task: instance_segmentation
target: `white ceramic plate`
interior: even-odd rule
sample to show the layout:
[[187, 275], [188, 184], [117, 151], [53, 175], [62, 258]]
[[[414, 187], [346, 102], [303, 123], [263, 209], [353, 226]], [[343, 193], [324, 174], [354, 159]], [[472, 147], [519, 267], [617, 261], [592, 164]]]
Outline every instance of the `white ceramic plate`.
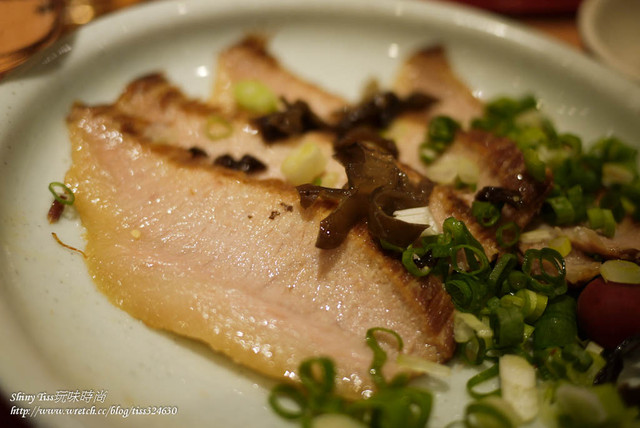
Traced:
[[[31, 419], [57, 426], [137, 426], [280, 427], [284, 423], [272, 414], [265, 401], [271, 382], [234, 365], [199, 344], [150, 329], [109, 304], [95, 288], [79, 255], [55, 244], [50, 232], [55, 232], [68, 244], [82, 248], [82, 231], [77, 219], [66, 219], [53, 226], [47, 223], [46, 214], [51, 198], [46, 186], [62, 178], [70, 162], [64, 119], [74, 99], [89, 103], [112, 102], [129, 81], [143, 73], [160, 69], [192, 96], [208, 96], [216, 53], [252, 29], [273, 33], [272, 48], [285, 65], [309, 79], [353, 99], [370, 76], [388, 83], [403, 57], [419, 46], [435, 43], [447, 45], [454, 66], [480, 98], [535, 93], [561, 130], [574, 132], [590, 140], [611, 132], [633, 143], [640, 140], [640, 89], [579, 54], [497, 18], [453, 5], [419, 2], [319, 0], [301, 2], [296, 0], [194, 0], [152, 3], [98, 20], [40, 55], [0, 83], [0, 241], [3, 249], [0, 258], [0, 382], [6, 394], [68, 391], [107, 391], [105, 402], [81, 403], [81, 407], [177, 406], [177, 416], [54, 416]], [[456, 368], [450, 385], [435, 384], [436, 404], [431, 426], [440, 427], [463, 414], [465, 373]], [[50, 404], [40, 401], [40, 407], [66, 407], [64, 403]], [[33, 406], [13, 400], [9, 405]]]
[[578, 21], [580, 33], [585, 44], [598, 59], [630, 78], [640, 83], [640, 2], [636, 0], [585, 0], [580, 7], [578, 15]]

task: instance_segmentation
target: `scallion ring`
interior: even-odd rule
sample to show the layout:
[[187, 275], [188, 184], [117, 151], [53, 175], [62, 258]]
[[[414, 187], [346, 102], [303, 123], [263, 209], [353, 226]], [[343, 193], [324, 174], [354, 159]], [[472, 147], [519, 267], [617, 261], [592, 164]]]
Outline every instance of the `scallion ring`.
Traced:
[[[56, 201], [65, 205], [72, 205], [75, 200], [75, 196], [71, 189], [63, 183], [59, 182], [51, 182], [48, 187], [49, 191], [51, 192], [54, 197]], [[61, 196], [56, 190], [58, 188], [64, 192]], [[68, 197], [63, 197], [64, 194]]]
[[472, 288], [470, 282], [462, 279], [453, 279], [455, 280], [450, 280], [445, 283], [445, 289], [450, 296], [455, 306], [461, 310], [466, 311], [470, 309], [474, 300], [474, 293]]
[[222, 117], [218, 115], [212, 115], [207, 118], [205, 124], [204, 131], [206, 135], [210, 140], [214, 141], [229, 137], [233, 132], [233, 127], [229, 121]]
[[[450, 250], [451, 265], [456, 272], [467, 275], [475, 276], [485, 271], [489, 266], [488, 260], [483, 250], [468, 244], [460, 244], [452, 247]], [[465, 269], [459, 265], [459, 251], [464, 251], [466, 262], [470, 270]]]
[[498, 348], [516, 347], [524, 340], [524, 318], [520, 308], [514, 306], [506, 307], [499, 306], [492, 312], [490, 319], [491, 326], [494, 332], [494, 342]]
[[449, 116], [435, 116], [430, 122], [428, 128], [428, 141], [434, 143], [442, 143], [442, 148], [438, 151], [441, 151], [454, 140], [457, 130], [460, 129], [460, 124]]
[[483, 371], [473, 376], [467, 381], [466, 386], [467, 391], [469, 395], [475, 399], [478, 399], [493, 395], [500, 395], [500, 388], [498, 388], [488, 392], [481, 392], [474, 390], [475, 387], [496, 377], [499, 375], [499, 368], [498, 364], [494, 364], [494, 365]]
[[516, 265], [518, 261], [516, 256], [511, 253], [506, 253], [501, 255], [492, 271], [489, 276], [489, 283], [492, 287], [494, 291], [498, 290], [504, 281], [508, 278], [509, 274], [513, 269]]
[[383, 332], [391, 335], [396, 339], [398, 352], [402, 350], [404, 345], [402, 339], [399, 334], [392, 330], [380, 327], [368, 329], [365, 338], [367, 346], [373, 351], [373, 359], [370, 368], [370, 374], [376, 386], [381, 387], [386, 385], [386, 382], [382, 373], [382, 368], [387, 359], [387, 354], [380, 345], [376, 337], [376, 333]]
[[[302, 418], [306, 414], [307, 401], [303, 393], [299, 389], [292, 385], [286, 384], [279, 384], [272, 389], [268, 399], [269, 404], [276, 414], [286, 419], [293, 420]], [[297, 406], [297, 409], [291, 409], [290, 406], [284, 405], [281, 400], [288, 400]]]
[[[550, 248], [543, 248], [541, 249], [530, 249], [525, 252], [522, 267], [522, 271], [530, 278], [530, 288], [537, 292], [544, 294], [551, 297], [557, 296], [566, 292], [567, 286], [565, 279], [566, 275], [566, 268], [564, 259], [557, 251]], [[553, 270], [553, 273], [549, 273], [549, 269]]]
[[491, 227], [495, 225], [500, 218], [501, 214], [499, 208], [493, 204], [489, 202], [475, 200], [472, 204], [472, 214], [476, 219], [481, 226], [486, 227]]
[[402, 253], [402, 262], [406, 269], [413, 275], [417, 277], [427, 276], [430, 273], [431, 269], [428, 265], [422, 266], [418, 266], [417, 262], [424, 253], [424, 249], [420, 248], [416, 248], [411, 245]]
[[485, 359], [487, 354], [488, 348], [488, 343], [490, 340], [490, 338], [480, 337], [475, 333], [472, 338], [468, 341], [460, 345], [460, 350], [461, 354], [466, 361], [468, 363], [472, 365], [478, 365], [482, 363]]
[[546, 202], [551, 208], [555, 216], [555, 225], [567, 225], [573, 223], [575, 218], [575, 211], [572, 204], [566, 196], [556, 196], [558, 197], [547, 198]]
[[496, 235], [496, 239], [499, 246], [503, 248], [507, 248], [511, 247], [515, 245], [519, 242], [521, 231], [519, 226], [514, 222], [509, 222], [497, 228]]
[[319, 357], [306, 360], [300, 365], [300, 379], [302, 383], [307, 389], [312, 396], [324, 396], [329, 394], [333, 391], [334, 385], [335, 369], [332, 361], [325, 357]]
[[468, 428], [481, 428], [485, 427], [502, 428], [514, 428], [516, 425], [508, 413], [505, 409], [488, 401], [489, 398], [496, 398], [499, 402], [501, 399], [494, 397], [489, 397], [482, 400], [469, 404], [466, 409], [465, 419], [465, 423]]

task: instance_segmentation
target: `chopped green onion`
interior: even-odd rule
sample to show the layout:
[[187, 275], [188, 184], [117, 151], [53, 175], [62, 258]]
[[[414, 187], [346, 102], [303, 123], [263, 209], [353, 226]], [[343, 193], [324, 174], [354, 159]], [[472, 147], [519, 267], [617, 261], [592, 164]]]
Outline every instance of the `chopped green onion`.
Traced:
[[402, 262], [405, 268], [413, 275], [417, 277], [427, 276], [431, 271], [431, 267], [427, 265], [422, 266], [418, 266], [417, 262], [419, 261], [421, 256], [424, 255], [424, 249], [413, 247], [411, 244], [402, 254]]
[[554, 223], [557, 225], [567, 225], [573, 223], [575, 217], [575, 213], [572, 205], [568, 198], [564, 196], [559, 196], [557, 197], [547, 198], [546, 203], [552, 208], [554, 215]]
[[536, 375], [535, 368], [524, 358], [518, 355], [508, 354], [500, 357], [499, 362], [499, 374], [502, 393], [501, 395], [504, 400], [508, 402], [523, 421], [528, 422], [532, 420], [537, 416], [539, 408], [536, 385]]
[[600, 140], [591, 148], [590, 153], [591, 154], [603, 160], [603, 162], [622, 162], [620, 163], [633, 162], [635, 165], [635, 161], [637, 154], [637, 150], [626, 144], [616, 137], [607, 137]]
[[224, 118], [218, 115], [211, 115], [206, 119], [204, 131], [206, 135], [209, 139], [214, 141], [229, 137], [233, 133], [233, 128], [230, 122]]
[[387, 354], [380, 346], [376, 337], [376, 333], [381, 332], [389, 334], [396, 340], [398, 352], [403, 349], [403, 343], [402, 339], [394, 330], [378, 327], [367, 330], [365, 339], [367, 345], [373, 352], [373, 358], [369, 373], [377, 387], [385, 386], [386, 382], [382, 373], [382, 367], [385, 363], [387, 359]]
[[473, 376], [467, 381], [466, 386], [467, 391], [472, 398], [478, 399], [494, 395], [500, 395], [501, 393], [500, 388], [495, 389], [488, 392], [484, 392], [476, 391], [475, 387], [495, 378], [499, 375], [499, 367], [496, 363], [494, 365]]
[[506, 280], [503, 284], [501, 291], [504, 293], [515, 293], [520, 290], [526, 288], [529, 284], [529, 279], [527, 275], [522, 272], [517, 270], [512, 270], [509, 274]]
[[596, 230], [600, 230], [606, 236], [610, 238], [615, 235], [616, 224], [615, 219], [611, 210], [610, 209], [596, 208], [590, 208], [587, 210], [587, 214], [589, 221], [589, 228]]
[[327, 164], [327, 160], [319, 146], [311, 141], [306, 141], [291, 151], [284, 160], [281, 166], [281, 170], [286, 179], [291, 183], [296, 186], [301, 184], [310, 183], [324, 172]]
[[444, 148], [445, 147], [454, 140], [456, 131], [460, 128], [460, 124], [449, 116], [436, 116], [430, 121], [428, 129], [428, 141], [432, 143], [442, 143]]
[[405, 354], [400, 354], [397, 359], [398, 366], [409, 369], [413, 371], [422, 373], [439, 378], [448, 378], [451, 374], [451, 368], [446, 365], [427, 360], [416, 356]]
[[632, 183], [635, 177], [634, 171], [625, 164], [612, 162], [607, 162], [602, 165], [602, 183], [606, 188], [616, 184], [628, 184]]
[[500, 298], [500, 306], [505, 307], [514, 307], [522, 311], [522, 309], [524, 306], [524, 299], [518, 296], [511, 294], [506, 294]]
[[405, 248], [402, 247], [391, 243], [383, 239], [380, 239], [380, 244], [382, 249], [391, 251], [399, 253], [405, 252]]
[[569, 188], [566, 192], [566, 196], [571, 205], [573, 209], [574, 215], [573, 223], [583, 221], [587, 218], [586, 211], [586, 203], [582, 187], [578, 185]]
[[[299, 372], [300, 380], [309, 393], [313, 395], [324, 395], [329, 394], [333, 391], [334, 385], [335, 369], [332, 362], [328, 358], [322, 357], [306, 360], [300, 365]], [[318, 378], [318, 372], [320, 372], [320, 377]]]
[[444, 152], [453, 141], [457, 130], [460, 129], [460, 124], [451, 118], [446, 116], [435, 116], [429, 123], [426, 140], [419, 148], [419, 154], [421, 159], [424, 163], [429, 164], [436, 160], [439, 155]]
[[492, 287], [494, 291], [499, 289], [502, 284], [508, 277], [510, 273], [514, 268], [518, 262], [517, 258], [514, 254], [506, 253], [501, 255], [495, 265], [489, 277], [489, 283]]
[[455, 306], [462, 310], [468, 310], [474, 302], [474, 292], [469, 281], [459, 279], [457, 280], [450, 280], [445, 283], [445, 289], [450, 296]]
[[[367, 331], [366, 343], [372, 350], [374, 354], [370, 370], [370, 374], [377, 388], [369, 398], [351, 401], [335, 393], [335, 366], [329, 358], [317, 357], [303, 361], [299, 368], [301, 385], [282, 384], [273, 388], [269, 396], [269, 404], [276, 413], [286, 419], [298, 421], [303, 428], [321, 426], [335, 422], [345, 423], [348, 428], [361, 427], [360, 421], [368, 426], [384, 428], [406, 427], [411, 428], [424, 428], [428, 422], [433, 400], [431, 394], [427, 391], [408, 386], [409, 376], [403, 373], [397, 375], [388, 383], [382, 375], [382, 367], [387, 359], [387, 355], [378, 342], [376, 335], [381, 332], [391, 335], [397, 343], [398, 351], [404, 346], [401, 337], [393, 331], [385, 328], [372, 328]], [[416, 360], [407, 360], [415, 365]], [[441, 367], [437, 373], [444, 373]]]
[[255, 80], [244, 80], [236, 83], [233, 88], [234, 97], [238, 105], [244, 109], [259, 114], [266, 114], [276, 112], [278, 105], [278, 99], [271, 89], [262, 82]]
[[610, 188], [604, 193], [600, 199], [598, 204], [600, 208], [606, 209], [610, 209], [616, 222], [618, 222], [622, 220], [626, 214], [625, 210], [622, 204], [621, 198], [622, 196], [620, 192], [617, 188]]
[[458, 187], [470, 186], [474, 190], [480, 174], [480, 171], [477, 162], [474, 161], [466, 157], [462, 156], [457, 158], [457, 182]]
[[523, 273], [529, 277], [530, 283], [530, 288], [537, 292], [553, 297], [565, 293], [567, 290], [565, 261], [557, 251], [550, 248], [543, 248], [539, 250], [535, 249], [530, 249], [525, 252], [522, 268]]
[[625, 406], [613, 383], [609, 383], [586, 387], [573, 385], [565, 382], [559, 385], [555, 393], [558, 419], [564, 426], [579, 427], [590, 427], [594, 426], [605, 427], [637, 427], [638, 408]]
[[600, 268], [600, 273], [605, 280], [608, 281], [626, 284], [640, 284], [640, 266], [630, 261], [622, 260], [608, 260], [603, 263]]
[[527, 95], [519, 99], [515, 99], [507, 97], [501, 97], [491, 101], [486, 106], [486, 110], [488, 114], [508, 118], [512, 118], [525, 112], [536, 109], [537, 105], [537, 101], [532, 95]]
[[444, 287], [451, 297], [454, 304], [459, 310], [467, 312], [475, 312], [481, 309], [487, 294], [487, 285], [485, 281], [479, 280], [473, 276], [469, 275], [452, 275], [452, 277], [446, 280]]
[[582, 143], [581, 139], [577, 136], [573, 134], [566, 133], [558, 136], [558, 140], [560, 144], [568, 148], [572, 151], [574, 155], [579, 155], [582, 151]]
[[543, 242], [552, 239], [555, 235], [553, 229], [547, 228], [539, 228], [526, 232], [522, 233], [520, 237], [520, 242], [524, 244], [530, 244]]
[[472, 210], [472, 214], [480, 224], [484, 227], [489, 227], [493, 226], [497, 223], [500, 218], [500, 210], [493, 204], [489, 202], [481, 201], [473, 201], [471, 209]]
[[[538, 368], [538, 372], [541, 378], [546, 380], [553, 379], [563, 379], [568, 377], [567, 364], [561, 357], [561, 353], [559, 347], [552, 347], [540, 349], [534, 349], [533, 355], [534, 361]], [[534, 329], [534, 341], [536, 331]]]
[[576, 305], [576, 300], [567, 295], [563, 295], [549, 302], [545, 311], [536, 322], [533, 337], [533, 344], [535, 349], [542, 349], [565, 346], [574, 342], [577, 336]]
[[626, 215], [630, 215], [632, 216], [636, 213], [637, 209], [637, 208], [636, 204], [627, 197], [621, 195], [620, 202], [624, 210]]
[[553, 239], [548, 243], [548, 247], [553, 249], [557, 251], [562, 257], [565, 257], [571, 252], [572, 248], [571, 242], [567, 236], [562, 235]]
[[525, 323], [524, 330], [524, 340], [527, 341], [532, 335], [535, 329], [535, 327], [529, 324]]
[[[467, 244], [454, 245], [450, 250], [451, 262], [454, 271], [471, 276], [477, 275], [483, 272], [489, 267], [489, 263], [483, 249]], [[464, 252], [466, 263], [471, 270], [467, 270], [459, 265], [459, 254], [462, 250]]]
[[525, 149], [523, 152], [524, 161], [527, 171], [536, 181], [540, 182], [544, 182], [546, 178], [546, 167], [545, 163], [541, 161], [537, 152], [533, 149]]
[[511, 247], [515, 245], [519, 242], [520, 236], [520, 227], [514, 222], [508, 222], [498, 228], [496, 232], [496, 239], [499, 246], [503, 248], [507, 248]]
[[338, 414], [329, 413], [325, 414], [322, 414], [314, 418], [310, 428], [365, 428], [368, 426], [355, 419], [349, 416], [342, 414]]
[[546, 295], [537, 293], [531, 290], [526, 289], [522, 289], [516, 292], [516, 296], [522, 298], [524, 302], [522, 309], [524, 317], [526, 322], [535, 322], [544, 312], [548, 302], [548, 298]]
[[[300, 390], [293, 385], [285, 384], [278, 384], [271, 391], [268, 400], [269, 404], [276, 414], [285, 419], [293, 420], [301, 418], [304, 416], [306, 402], [306, 398]], [[283, 401], [290, 401], [289, 405], [281, 403]], [[295, 404], [295, 407], [292, 409], [290, 404]]]
[[454, 338], [456, 342], [461, 343], [467, 342], [473, 338], [476, 335], [481, 338], [492, 338], [493, 332], [489, 326], [474, 315], [470, 313], [455, 311], [454, 318]]
[[490, 316], [491, 326], [494, 332], [494, 342], [498, 348], [505, 348], [518, 346], [523, 340], [524, 336], [524, 318], [520, 309], [516, 307], [504, 307], [500, 306], [493, 311]]
[[478, 335], [474, 335], [471, 339], [464, 343], [460, 344], [460, 353], [468, 364], [475, 365], [481, 364], [485, 359], [487, 351], [490, 347], [491, 343], [491, 337], [479, 337]]
[[520, 425], [521, 421], [509, 403], [499, 397], [493, 396], [488, 396], [479, 401], [469, 404], [466, 409], [465, 416], [465, 426], [468, 428], [515, 428]]
[[[48, 186], [49, 191], [51, 192], [55, 199], [57, 201], [62, 204], [67, 205], [72, 205], [75, 201], [75, 196], [71, 189], [63, 183], [59, 182], [51, 182]], [[63, 193], [61, 194], [58, 193], [57, 188], [61, 189]]]
[[564, 347], [561, 354], [563, 359], [571, 363], [578, 371], [583, 372], [589, 369], [589, 368], [593, 362], [593, 357], [584, 349], [576, 343], [572, 343]]
[[423, 143], [419, 148], [419, 157], [425, 164], [429, 164], [433, 162], [438, 158], [439, 154], [429, 143]]

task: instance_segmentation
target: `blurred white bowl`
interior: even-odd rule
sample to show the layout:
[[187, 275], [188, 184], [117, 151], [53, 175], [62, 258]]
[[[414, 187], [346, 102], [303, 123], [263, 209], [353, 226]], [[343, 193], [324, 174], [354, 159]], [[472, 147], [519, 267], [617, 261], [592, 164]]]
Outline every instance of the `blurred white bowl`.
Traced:
[[636, 81], [640, 81], [640, 0], [585, 0], [579, 8], [578, 17], [578, 25], [581, 36], [587, 48], [601, 61]]

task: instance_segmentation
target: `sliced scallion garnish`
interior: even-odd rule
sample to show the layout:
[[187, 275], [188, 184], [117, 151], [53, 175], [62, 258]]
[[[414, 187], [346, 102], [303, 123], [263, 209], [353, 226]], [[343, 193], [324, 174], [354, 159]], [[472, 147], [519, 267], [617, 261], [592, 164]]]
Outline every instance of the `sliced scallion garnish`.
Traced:
[[472, 209], [472, 214], [480, 224], [484, 227], [489, 227], [493, 226], [497, 223], [500, 218], [500, 210], [493, 204], [489, 202], [481, 201], [473, 201], [471, 209]]
[[500, 226], [496, 231], [496, 239], [499, 246], [503, 248], [509, 248], [514, 246], [519, 242], [520, 236], [521, 231], [519, 226], [515, 222], [511, 221]]
[[[75, 201], [75, 196], [72, 190], [67, 186], [63, 183], [59, 182], [51, 182], [48, 186], [49, 191], [51, 192], [55, 199], [57, 201], [62, 204], [67, 205], [72, 205]], [[57, 191], [57, 189], [62, 190], [62, 194]]]
[[522, 266], [522, 271], [529, 277], [531, 289], [535, 291], [551, 297], [559, 296], [567, 291], [566, 276], [566, 269], [564, 259], [557, 251], [550, 248], [543, 248], [541, 249], [530, 249], [525, 252], [524, 259]]
[[265, 114], [272, 113], [277, 110], [278, 104], [278, 99], [274, 92], [262, 82], [255, 80], [244, 80], [236, 83], [233, 87], [233, 92], [236, 103], [242, 108], [251, 112], [259, 114]]
[[214, 141], [226, 138], [230, 136], [233, 132], [233, 126], [229, 121], [222, 117], [218, 115], [212, 115], [207, 118], [205, 124], [204, 131], [206, 135], [209, 139]]
[[478, 391], [474, 388], [497, 377], [499, 373], [499, 368], [498, 364], [495, 364], [490, 367], [473, 376], [467, 381], [466, 385], [466, 389], [469, 395], [475, 399], [483, 398], [488, 396], [497, 395], [499, 396], [501, 393], [500, 387], [486, 392]]

